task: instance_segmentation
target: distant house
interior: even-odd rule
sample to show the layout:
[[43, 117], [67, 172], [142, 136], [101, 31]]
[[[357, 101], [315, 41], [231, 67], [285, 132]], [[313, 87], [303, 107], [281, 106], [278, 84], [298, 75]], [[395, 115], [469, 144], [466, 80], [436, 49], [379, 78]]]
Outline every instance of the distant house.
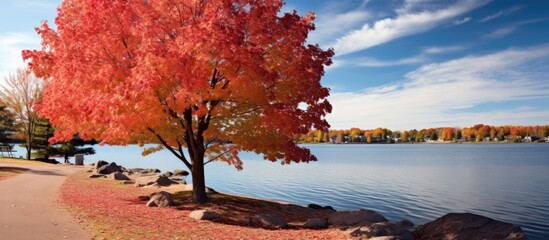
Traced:
[[545, 138], [545, 142], [549, 142], [549, 136]]

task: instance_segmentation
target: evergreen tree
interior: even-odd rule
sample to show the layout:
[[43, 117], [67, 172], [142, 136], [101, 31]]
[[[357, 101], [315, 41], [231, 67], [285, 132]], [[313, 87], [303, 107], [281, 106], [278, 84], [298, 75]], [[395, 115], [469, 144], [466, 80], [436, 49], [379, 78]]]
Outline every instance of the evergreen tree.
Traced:
[[93, 145], [97, 143], [95, 140], [90, 141], [86, 141], [82, 140], [79, 136], [75, 134], [75, 135], [71, 141], [67, 142], [63, 142], [57, 145], [56, 148], [57, 153], [55, 154], [64, 158], [64, 162], [67, 163], [69, 162], [68, 159], [73, 156], [77, 154], [91, 155], [95, 154], [95, 151], [93, 147], [83, 147], [81, 146], [88, 145]]
[[9, 143], [11, 139], [9, 138], [15, 131], [15, 125], [14, 127], [15, 119], [15, 115], [11, 112], [1, 103], [0, 104], [0, 144], [5, 145], [9, 144]]
[[32, 145], [35, 152], [32, 154], [37, 158], [47, 160], [52, 156], [56, 154], [56, 149], [50, 144], [48, 140], [53, 137], [54, 129], [50, 123], [48, 119], [38, 119], [33, 134], [34, 135]]

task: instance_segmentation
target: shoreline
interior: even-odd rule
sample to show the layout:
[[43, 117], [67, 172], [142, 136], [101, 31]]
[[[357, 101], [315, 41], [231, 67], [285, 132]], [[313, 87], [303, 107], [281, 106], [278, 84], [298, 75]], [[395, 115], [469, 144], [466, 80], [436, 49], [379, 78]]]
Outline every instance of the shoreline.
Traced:
[[[525, 235], [519, 227], [475, 214], [463, 213], [454, 213], [446, 215], [420, 226], [416, 226], [411, 222], [404, 219], [390, 223], [386, 218], [371, 210], [332, 211], [325, 207], [314, 204], [303, 206], [292, 203], [236, 194], [227, 194], [210, 191], [207, 204], [196, 204], [189, 202], [192, 194], [187, 184], [178, 184], [166, 187], [153, 184], [142, 187], [129, 186], [127, 182], [110, 179], [121, 172], [89, 178], [89, 174], [99, 175], [88, 170], [75, 175], [66, 181], [63, 186], [60, 201], [76, 211], [77, 216], [85, 218], [93, 229], [102, 229], [97, 235], [103, 237], [114, 237], [105, 233], [121, 228], [125, 229], [125, 234], [146, 229], [145, 238], [174, 236], [181, 234], [195, 233], [204, 238], [215, 238], [226, 235], [215, 235], [210, 231], [204, 231], [203, 225], [216, 229], [232, 237], [245, 239], [266, 238], [289, 239], [366, 239], [370, 237], [387, 236], [399, 237], [401, 239], [425, 239], [438, 238], [432, 232], [446, 235], [447, 223], [445, 219], [454, 219], [460, 225], [455, 229], [470, 229], [469, 223], [490, 222], [498, 226], [504, 226], [504, 234], [516, 234], [520, 237], [515, 239], [524, 239]], [[137, 212], [141, 215], [154, 216], [152, 222], [142, 223], [140, 229], [132, 229], [132, 225], [119, 224], [110, 216], [104, 216], [86, 206], [90, 202], [100, 205], [114, 205], [117, 210], [116, 219], [136, 218], [131, 213]], [[147, 207], [160, 191], [167, 191], [176, 205], [156, 208]], [[177, 215], [175, 222], [179, 225], [186, 225], [185, 229], [160, 228], [150, 229], [155, 222], [163, 222], [159, 217], [165, 218], [174, 214]], [[273, 217], [284, 223], [274, 227], [252, 220], [259, 217]], [[216, 218], [194, 221], [193, 213], [206, 211]], [[313, 219], [322, 223], [322, 226], [310, 229], [306, 226]], [[495, 234], [489, 229], [479, 229], [475, 234]], [[98, 197], [96, 192], [107, 192], [110, 199]], [[137, 186], [138, 178], [150, 178], [150, 174], [140, 175], [134, 180]], [[132, 170], [123, 170], [124, 174], [132, 177]], [[377, 231], [365, 230], [362, 226], [369, 226]], [[81, 198], [92, 198], [82, 203]], [[497, 235], [482, 235], [490, 238]], [[436, 229], [425, 232], [427, 228]], [[162, 172], [154, 175], [163, 176]]]

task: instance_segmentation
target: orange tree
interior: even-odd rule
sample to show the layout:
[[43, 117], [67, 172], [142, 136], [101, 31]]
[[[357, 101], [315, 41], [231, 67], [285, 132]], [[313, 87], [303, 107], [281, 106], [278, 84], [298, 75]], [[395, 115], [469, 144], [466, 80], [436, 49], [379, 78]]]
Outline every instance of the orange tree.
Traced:
[[310, 151], [295, 144], [292, 138], [297, 134], [305, 134], [312, 128], [326, 130], [329, 126], [324, 116], [332, 110], [327, 98], [330, 91], [319, 83], [325, 67], [331, 64], [332, 49], [324, 50], [315, 45], [306, 44], [308, 33], [314, 29], [312, 13], [302, 17], [295, 12], [280, 14], [283, 0], [158, 0], [154, 1], [132, 0], [64, 0], [58, 10], [55, 30], [44, 21], [36, 30], [42, 38], [42, 50], [26, 50], [22, 53], [34, 73], [46, 80], [44, 96], [37, 108], [42, 117], [48, 117], [57, 130], [51, 141], [69, 140], [77, 131], [83, 139], [101, 139], [103, 144], [120, 145], [136, 142], [142, 144], [157, 143], [158, 147], [144, 149], [144, 155], [165, 147], [191, 170], [194, 187], [193, 198], [198, 203], [206, 202], [204, 164], [213, 161], [224, 161], [241, 169], [242, 163], [238, 156], [239, 151], [254, 151], [262, 154], [266, 160], [279, 161], [283, 163], [316, 161]]

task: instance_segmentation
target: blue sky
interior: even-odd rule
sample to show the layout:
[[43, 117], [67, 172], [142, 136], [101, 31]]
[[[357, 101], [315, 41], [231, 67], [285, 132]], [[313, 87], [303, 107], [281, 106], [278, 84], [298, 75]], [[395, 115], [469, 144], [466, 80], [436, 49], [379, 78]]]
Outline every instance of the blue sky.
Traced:
[[[323, 84], [331, 88], [330, 100], [335, 108], [327, 118], [334, 129], [355, 127], [366, 128], [386, 127], [396, 130], [432, 127], [464, 127], [479, 123], [495, 125], [549, 125], [549, 2], [544, 0], [470, 0], [450, 1], [418, 0], [318, 0], [314, 1], [288, 0], [284, 11], [297, 10], [299, 14], [317, 13], [316, 31], [310, 34], [309, 42], [335, 48], [334, 65], [327, 69]], [[22, 65], [20, 58], [20, 49], [39, 48], [39, 39], [32, 29], [44, 19], [53, 22], [60, 0], [20, 0], [16, 1], [1, 1], [0, 7], [0, 77], [6, 75]]]

